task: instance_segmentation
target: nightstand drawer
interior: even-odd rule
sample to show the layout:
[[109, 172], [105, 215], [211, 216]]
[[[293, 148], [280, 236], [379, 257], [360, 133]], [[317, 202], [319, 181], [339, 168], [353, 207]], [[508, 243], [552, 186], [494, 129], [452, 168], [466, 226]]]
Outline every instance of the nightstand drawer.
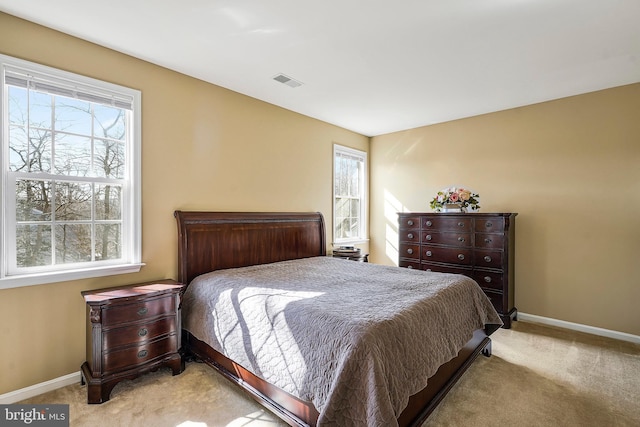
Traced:
[[110, 349], [124, 345], [140, 343], [151, 340], [159, 336], [177, 332], [177, 321], [175, 316], [170, 316], [152, 322], [144, 323], [140, 323], [124, 327], [114, 328], [107, 331], [103, 332], [103, 348]]
[[178, 352], [178, 347], [177, 334], [174, 334], [154, 342], [150, 342], [142, 345], [122, 348], [103, 354], [103, 374], [106, 375], [112, 372], [122, 370], [125, 368], [130, 369], [160, 356], [172, 354]]
[[158, 316], [176, 312], [175, 297], [170, 295], [155, 299], [150, 299], [131, 304], [125, 304], [114, 307], [110, 307], [103, 309], [102, 316], [102, 322], [105, 327], [148, 319]]

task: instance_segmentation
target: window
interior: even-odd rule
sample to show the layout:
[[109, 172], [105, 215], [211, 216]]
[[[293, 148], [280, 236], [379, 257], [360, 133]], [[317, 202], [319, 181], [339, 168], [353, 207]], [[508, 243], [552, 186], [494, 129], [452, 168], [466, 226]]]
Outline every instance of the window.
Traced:
[[361, 242], [366, 240], [366, 206], [367, 154], [361, 151], [334, 144], [334, 243]]
[[2, 135], [0, 200], [1, 242], [0, 288], [30, 285], [138, 271], [140, 267], [140, 92], [130, 89], [9, 57], [0, 55], [0, 69], [2, 81], [0, 86]]

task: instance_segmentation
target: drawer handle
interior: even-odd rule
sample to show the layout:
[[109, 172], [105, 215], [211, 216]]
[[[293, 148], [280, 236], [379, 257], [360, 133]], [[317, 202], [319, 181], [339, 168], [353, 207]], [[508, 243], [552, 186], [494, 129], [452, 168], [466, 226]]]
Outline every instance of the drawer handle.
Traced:
[[492, 239], [490, 238], [485, 238], [484, 241], [486, 243], [491, 243], [492, 241]]
[[462, 254], [458, 254], [458, 256], [457, 256], [459, 260], [464, 260], [465, 258], [466, 257]]
[[138, 333], [139, 336], [142, 337], [146, 336], [148, 334], [148, 330], [145, 328], [141, 328]]
[[137, 312], [137, 313], [139, 316], [143, 316], [148, 313], [148, 308], [146, 307], [141, 307]]
[[413, 254], [413, 250], [410, 248], [408, 249], [407, 250], [408, 255], [409, 254]]
[[432, 269], [428, 268], [430, 269], [426, 269], [425, 271], [430, 272], [432, 272]]
[[492, 258], [491, 257], [487, 255], [488, 256], [484, 256], [484, 261], [489, 262], [493, 261], [492, 260]]
[[428, 234], [430, 235], [426, 235], [426, 239], [427, 241], [431, 241], [432, 239], [432, 235]]
[[426, 226], [430, 226], [429, 227], [433, 225], [432, 221], [428, 220], [426, 223]]
[[408, 220], [407, 223], [409, 226], [413, 226], [414, 224], [415, 223], [411, 220]]
[[488, 221], [486, 223], [486, 227], [488, 228], [492, 227], [493, 223], [492, 225], [492, 222]]
[[147, 356], [148, 355], [148, 351], [146, 350], [142, 350], [138, 352], [137, 357], [139, 358], [143, 358]]
[[426, 251], [426, 253], [425, 253], [427, 257], [431, 257], [432, 256], [432, 252], [430, 251]]
[[458, 237], [458, 241], [460, 242], [464, 242], [465, 240], [465, 238], [463, 237]]
[[413, 239], [414, 237], [415, 236], [411, 233], [410, 233], [406, 236], [410, 239]]
[[486, 277], [485, 275], [484, 280], [486, 283], [490, 283], [492, 281], [491, 277], [487, 276]]
[[458, 226], [463, 227], [464, 227], [465, 223], [464, 225], [464, 222], [458, 222]]
[[412, 265], [408, 265], [407, 268], [409, 269], [413, 269], [413, 266]]

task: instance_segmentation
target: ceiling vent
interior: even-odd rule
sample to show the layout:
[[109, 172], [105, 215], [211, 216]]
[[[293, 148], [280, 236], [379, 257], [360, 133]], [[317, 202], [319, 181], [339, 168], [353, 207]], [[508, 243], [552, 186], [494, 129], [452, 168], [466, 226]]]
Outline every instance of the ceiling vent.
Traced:
[[295, 88], [300, 86], [304, 83], [302, 83], [294, 79], [283, 74], [279, 74], [275, 76], [274, 75], [273, 79], [290, 87]]

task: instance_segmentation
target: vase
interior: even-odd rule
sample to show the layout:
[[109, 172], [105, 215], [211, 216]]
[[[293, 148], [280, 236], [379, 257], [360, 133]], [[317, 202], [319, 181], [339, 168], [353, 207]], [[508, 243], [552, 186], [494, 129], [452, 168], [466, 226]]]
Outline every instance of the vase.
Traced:
[[441, 212], [446, 213], [460, 213], [465, 212], [465, 211], [461, 203], [444, 203]]

